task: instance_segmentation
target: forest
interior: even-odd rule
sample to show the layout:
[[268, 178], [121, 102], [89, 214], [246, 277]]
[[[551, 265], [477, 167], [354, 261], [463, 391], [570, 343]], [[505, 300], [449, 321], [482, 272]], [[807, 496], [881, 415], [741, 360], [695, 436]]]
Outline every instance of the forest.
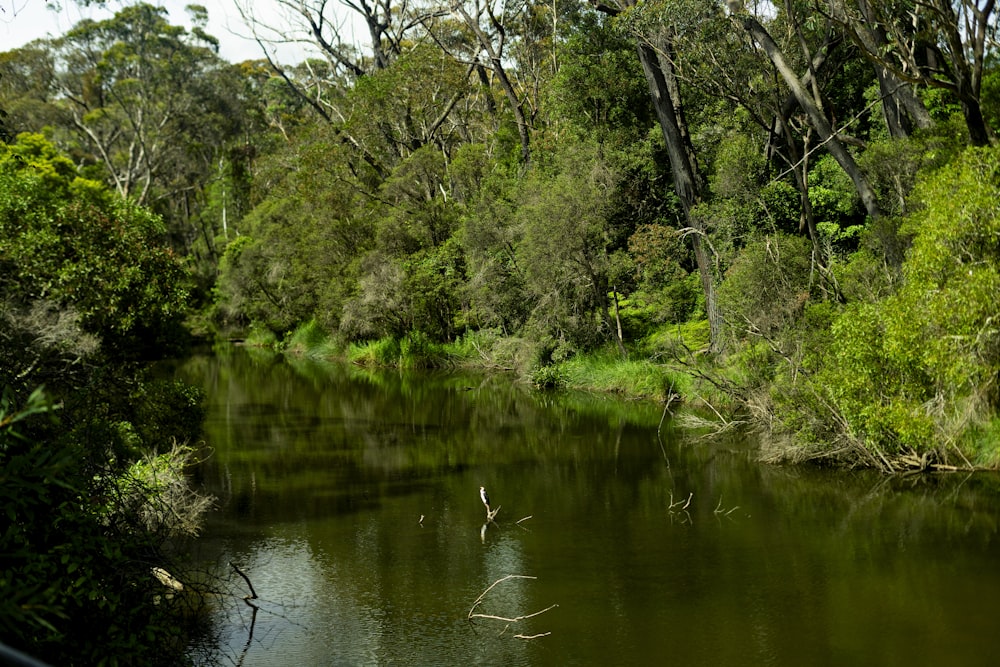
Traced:
[[[81, 665], [108, 659], [92, 628], [148, 627], [146, 642], [124, 632], [112, 662], [154, 664], [177, 634], [141, 586], [122, 587], [106, 577], [140, 577], [169, 535], [193, 529], [156, 505], [169, 492], [195, 512], [201, 501], [176, 485], [200, 418], [197, 391], [151, 379], [144, 361], [182, 353], [191, 340], [237, 340], [293, 352], [401, 367], [470, 365], [507, 372], [540, 388], [579, 387], [685, 406], [707, 429], [745, 428], [759, 435], [762, 459], [902, 471], [984, 469], [1000, 466], [1000, 65], [994, 0], [579, 1], [270, 0], [289, 17], [286, 25], [263, 24], [248, 1], [233, 4], [260, 46], [261, 58], [233, 64], [222, 59], [204, 7], [190, 5], [191, 29], [172, 24], [163, 7], [130, 3], [107, 20], [84, 20], [64, 34], [0, 53], [0, 386], [0, 492], [9, 522], [0, 531], [1, 583], [34, 582], [0, 601], [1, 635], [59, 661], [71, 636]], [[281, 63], [272, 47], [290, 39], [309, 42], [313, 57]], [[366, 36], [359, 44], [344, 27], [345, 12]], [[67, 543], [62, 524], [79, 527]]]
[[[767, 457], [881, 468], [992, 467], [1000, 461], [998, 371], [997, 130], [1000, 114], [995, 3], [983, 0], [926, 3], [828, 0], [747, 3], [658, 0], [651, 2], [343, 2], [335, 6], [368, 30], [366, 43], [350, 42], [329, 3], [273, 1], [288, 10], [289, 25], [262, 25], [248, 2], [234, 4], [261, 46], [261, 59], [233, 64], [220, 59], [204, 7], [190, 6], [193, 29], [171, 25], [163, 8], [135, 3], [104, 21], [84, 20], [65, 34], [0, 54], [0, 94], [4, 139], [14, 145], [51, 146], [79, 172], [162, 222], [161, 242], [183, 265], [190, 294], [185, 325], [196, 334], [348, 356], [358, 362], [415, 365], [475, 364], [509, 370], [539, 386], [588, 386], [704, 407], [725, 426], [745, 423], [767, 435]], [[307, 37], [316, 56], [287, 66], [268, 45]], [[28, 238], [2, 258], [35, 251]]]

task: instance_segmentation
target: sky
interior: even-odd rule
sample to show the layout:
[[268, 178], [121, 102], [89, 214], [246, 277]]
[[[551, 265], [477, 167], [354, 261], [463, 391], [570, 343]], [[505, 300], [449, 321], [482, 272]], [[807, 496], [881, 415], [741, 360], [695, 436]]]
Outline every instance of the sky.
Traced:
[[[71, 0], [56, 2], [44, 0], [0, 0], [0, 52], [19, 47], [34, 39], [61, 36], [84, 17], [99, 20], [110, 18], [125, 3], [108, 0], [108, 9], [86, 8]], [[255, 41], [247, 37], [250, 33], [237, 12], [234, 0], [145, 0], [151, 4], [163, 6], [168, 10], [170, 23], [190, 28], [191, 24], [184, 7], [190, 4], [200, 4], [208, 10], [209, 20], [207, 32], [220, 40], [220, 55], [226, 60], [234, 63], [263, 57], [261, 50]], [[252, 4], [260, 19], [277, 26], [288, 25], [288, 20], [282, 16], [272, 3], [256, 1]], [[307, 52], [304, 47], [289, 45], [278, 48], [278, 58], [281, 63], [289, 64], [300, 61]]]

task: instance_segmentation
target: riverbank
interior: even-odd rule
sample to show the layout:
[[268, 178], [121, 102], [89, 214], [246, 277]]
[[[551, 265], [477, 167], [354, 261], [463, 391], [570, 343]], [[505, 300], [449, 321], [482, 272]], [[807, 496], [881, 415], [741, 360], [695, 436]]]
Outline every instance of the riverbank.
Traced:
[[[624, 347], [625, 355], [613, 345], [579, 354], [555, 341], [534, 341], [487, 330], [468, 333], [452, 343], [436, 343], [417, 333], [399, 340], [387, 338], [360, 343], [338, 342], [313, 321], [297, 328], [281, 342], [271, 333], [250, 332], [244, 343], [311, 358], [344, 360], [361, 367], [410, 369], [457, 368], [503, 372], [537, 388], [578, 390], [616, 395], [626, 400], [652, 400], [674, 411], [685, 405], [686, 421], [721, 433], [737, 426], [758, 437], [761, 460], [774, 464], [812, 463], [851, 468], [872, 468], [888, 474], [917, 471], [997, 470], [1000, 459], [997, 442], [986, 437], [990, 431], [974, 425], [967, 430], [967, 438], [951, 441], [947, 448], [908, 442], [891, 449], [880, 445], [879, 441], [852, 431], [829, 402], [816, 391], [815, 380], [806, 381], [808, 368], [781, 356], [772, 344], [743, 344], [713, 358], [703, 352], [708, 348], [708, 321], [696, 321], [658, 330]], [[814, 413], [818, 409], [829, 411], [821, 429]]]

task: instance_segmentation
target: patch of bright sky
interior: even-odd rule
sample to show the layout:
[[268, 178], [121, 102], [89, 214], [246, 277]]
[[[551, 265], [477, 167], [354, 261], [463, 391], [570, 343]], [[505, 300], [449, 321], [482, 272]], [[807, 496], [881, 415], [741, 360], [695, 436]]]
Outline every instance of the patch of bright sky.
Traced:
[[[98, 20], [109, 18], [122, 6], [135, 3], [109, 1], [104, 8], [95, 6], [85, 7], [71, 0], [56, 2], [44, 0], [0, 0], [0, 52], [17, 48], [35, 39], [61, 36], [83, 18]], [[190, 4], [202, 5], [208, 10], [209, 22], [206, 31], [220, 41], [220, 56], [231, 63], [263, 58], [261, 47], [250, 37], [251, 31], [244, 23], [233, 0], [147, 0], [168, 10], [170, 23], [190, 29], [192, 24], [185, 7]], [[250, 2], [259, 20], [278, 29], [285, 29], [290, 25], [289, 18], [280, 12], [274, 2]], [[294, 64], [313, 52], [303, 44], [283, 44], [275, 47], [278, 60], [285, 64]]]

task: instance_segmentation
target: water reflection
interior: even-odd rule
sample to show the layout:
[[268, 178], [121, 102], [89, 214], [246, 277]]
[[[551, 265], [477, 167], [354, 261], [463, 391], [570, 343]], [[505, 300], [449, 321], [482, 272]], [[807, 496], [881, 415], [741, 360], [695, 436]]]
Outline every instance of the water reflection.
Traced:
[[[192, 653], [198, 661], [267, 665], [304, 664], [630, 664], [799, 665], [992, 664], [997, 646], [992, 626], [1000, 611], [997, 476], [950, 476], [887, 480], [870, 474], [758, 466], [746, 442], [700, 440], [664, 427], [662, 443], [655, 436], [662, 412], [655, 406], [584, 395], [539, 395], [492, 376], [371, 373], [233, 351], [190, 359], [174, 372], [207, 388], [211, 404], [205, 441], [211, 452], [198, 472], [200, 481], [222, 501], [199, 540], [190, 546], [192, 558], [225, 579], [239, 595], [219, 601], [208, 643]], [[493, 589], [477, 611], [509, 620], [557, 605], [555, 609], [514, 623], [467, 619], [474, 602], [491, 584], [511, 574], [535, 577], [509, 580]], [[229, 560], [249, 574], [260, 597], [255, 622]], [[484, 523], [481, 484], [502, 508], [494, 523]], [[534, 641], [513, 638], [549, 633]]]

